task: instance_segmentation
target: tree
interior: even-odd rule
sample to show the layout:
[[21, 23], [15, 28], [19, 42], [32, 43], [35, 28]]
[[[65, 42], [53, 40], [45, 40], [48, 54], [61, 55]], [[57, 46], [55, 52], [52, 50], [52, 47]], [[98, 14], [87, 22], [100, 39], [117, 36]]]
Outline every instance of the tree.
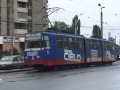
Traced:
[[[11, 49], [3, 51], [3, 55], [10, 55], [11, 51]], [[13, 55], [18, 55], [20, 53], [18, 51], [14, 46], [13, 51]]]
[[80, 26], [81, 28], [80, 18], [79, 20], [77, 15], [76, 14], [72, 21], [72, 26], [75, 33], [76, 34], [80, 34]]
[[68, 26], [65, 22], [55, 21], [55, 22], [52, 27], [52, 29], [53, 27], [55, 31], [67, 31], [69, 28], [69, 24]]
[[52, 27], [48, 29], [51, 30], [62, 32], [70, 33], [74, 33], [73, 28], [73, 27], [69, 25], [64, 22], [59, 21], [55, 21], [55, 22], [52, 26]]
[[6, 51], [3, 51], [3, 55], [10, 55], [10, 52], [8, 50], [4, 50]]
[[81, 23], [79, 19], [78, 21], [78, 29], [77, 33], [80, 34], [81, 32], [80, 31]]
[[15, 48], [13, 48], [13, 55], [18, 55], [19, 53], [17, 49]]
[[101, 31], [99, 27], [100, 26], [94, 25], [93, 27], [92, 36], [90, 37], [95, 38], [101, 38]]

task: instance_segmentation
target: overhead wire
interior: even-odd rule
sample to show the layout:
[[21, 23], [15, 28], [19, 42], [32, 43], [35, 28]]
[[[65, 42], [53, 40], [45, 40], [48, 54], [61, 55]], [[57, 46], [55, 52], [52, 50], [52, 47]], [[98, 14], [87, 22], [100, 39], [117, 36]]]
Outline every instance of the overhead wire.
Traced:
[[[88, 5], [86, 5], [82, 3], [82, 4], [79, 5], [87, 6], [85, 7], [89, 8], [94, 9], [96, 10], [97, 9]], [[112, 28], [108, 29], [107, 27], [107, 30], [120, 30], [118, 29]], [[91, 20], [93, 20], [97, 22], [99, 21], [92, 18]], [[113, 27], [108, 24], [104, 25], [106, 26]], [[111, 16], [115, 15], [117, 15], [112, 13], [108, 15], [113, 15]], [[73, 1], [77, 4], [78, 4], [80, 3], [79, 2]], [[65, 10], [70, 13], [73, 11], [71, 11]], [[107, 13], [109, 13], [108, 11]], [[98, 12], [97, 11], [97, 13], [98, 13]], [[108, 22], [107, 21], [107, 23], [108, 23]]]

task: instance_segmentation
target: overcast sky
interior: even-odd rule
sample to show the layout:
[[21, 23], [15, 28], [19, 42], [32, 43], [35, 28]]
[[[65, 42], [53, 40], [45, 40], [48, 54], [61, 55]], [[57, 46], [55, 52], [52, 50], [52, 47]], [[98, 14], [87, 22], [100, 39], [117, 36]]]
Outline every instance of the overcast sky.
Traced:
[[86, 34], [88, 35], [86, 36], [90, 36], [92, 32], [93, 26], [94, 25], [96, 24], [100, 26], [100, 6], [99, 8], [98, 3], [101, 3], [102, 6], [106, 8], [103, 9], [103, 22], [104, 22], [103, 26], [104, 26], [103, 28], [104, 32], [103, 30], [104, 35], [103, 35], [107, 40], [108, 36], [108, 33], [111, 32], [111, 36], [114, 37], [116, 36], [117, 42], [117, 44], [120, 38], [120, 0], [48, 0], [48, 7], [57, 7], [64, 8], [56, 12], [58, 13], [53, 13], [53, 14], [49, 16], [51, 22], [58, 21], [63, 21], [68, 24], [71, 25], [72, 21], [72, 18], [76, 15], [78, 15], [80, 20], [81, 20], [81, 26], [84, 26], [81, 29], [81, 34], [87, 35]]

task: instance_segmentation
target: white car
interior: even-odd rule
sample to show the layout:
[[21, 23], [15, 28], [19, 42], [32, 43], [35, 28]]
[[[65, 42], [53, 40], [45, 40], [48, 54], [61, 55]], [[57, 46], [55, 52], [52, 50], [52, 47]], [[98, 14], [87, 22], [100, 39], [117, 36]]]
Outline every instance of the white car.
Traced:
[[11, 56], [3, 56], [0, 60], [0, 69], [7, 69], [20, 68], [24, 68], [24, 63], [23, 59], [21, 59], [20, 55], [13, 55]]

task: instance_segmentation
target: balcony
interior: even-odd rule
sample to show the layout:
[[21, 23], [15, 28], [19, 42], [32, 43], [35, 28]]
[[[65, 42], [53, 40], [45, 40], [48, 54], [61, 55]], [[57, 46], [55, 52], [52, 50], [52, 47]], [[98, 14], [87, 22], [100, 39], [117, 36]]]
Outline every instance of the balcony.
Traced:
[[18, 0], [16, 1], [24, 2], [28, 2], [28, 0]]
[[26, 29], [14, 29], [14, 34], [16, 34], [16, 35], [28, 33], [28, 30]]
[[28, 8], [26, 8], [18, 7], [17, 10], [19, 12], [28, 13]]
[[28, 23], [28, 19], [21, 18], [17, 18], [19, 19], [15, 20], [16, 23]]

